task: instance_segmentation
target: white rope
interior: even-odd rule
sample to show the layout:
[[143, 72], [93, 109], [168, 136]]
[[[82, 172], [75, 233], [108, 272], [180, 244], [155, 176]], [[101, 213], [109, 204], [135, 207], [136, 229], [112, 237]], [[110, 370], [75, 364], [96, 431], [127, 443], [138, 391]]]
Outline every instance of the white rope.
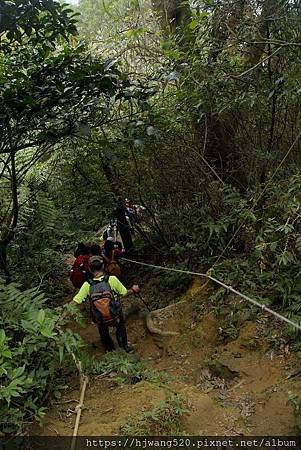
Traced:
[[178, 269], [162, 266], [155, 265], [133, 260], [123, 257], [122, 259], [131, 263], [132, 263], [157, 269], [162, 270], [175, 272], [187, 274], [191, 275], [200, 276], [204, 278], [208, 278], [226, 289], [234, 293], [249, 302], [263, 310], [273, 315], [277, 318], [289, 324], [299, 330], [301, 330], [301, 326], [287, 318], [274, 311], [265, 305], [260, 303], [257, 301], [243, 294], [231, 286], [227, 285], [221, 281], [215, 278], [208, 274]]

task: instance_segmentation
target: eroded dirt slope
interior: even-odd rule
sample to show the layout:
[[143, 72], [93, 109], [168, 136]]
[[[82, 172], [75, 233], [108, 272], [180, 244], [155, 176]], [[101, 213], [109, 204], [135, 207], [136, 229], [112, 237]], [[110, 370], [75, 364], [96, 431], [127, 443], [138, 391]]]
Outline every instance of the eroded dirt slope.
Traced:
[[[298, 360], [290, 353], [289, 348], [276, 352], [270, 348], [264, 331], [270, 318], [259, 314], [255, 321], [242, 323], [237, 339], [222, 344], [219, 338], [219, 323], [209, 308], [201, 317], [195, 315], [195, 303], [206, 302], [207, 291], [197, 279], [185, 295], [184, 302], [177, 305], [161, 315], [156, 324], [159, 328], [179, 332], [178, 336], [170, 337], [153, 336], [146, 330], [144, 313], [136, 314], [128, 319], [129, 338], [135, 349], [135, 353], [142, 359], [149, 361], [153, 368], [166, 371], [171, 376], [169, 381], [154, 383], [144, 381], [116, 386], [113, 374], [91, 378], [87, 389], [82, 417], [79, 429], [79, 435], [118, 435], [124, 426], [162, 403], [171, 393], [184, 397], [187, 411], [183, 416], [180, 430], [189, 435], [289, 435], [298, 433], [298, 420], [296, 414], [296, 403], [288, 400], [301, 395], [301, 386]], [[51, 435], [72, 435], [75, 418], [74, 410], [80, 394], [76, 377], [63, 398], [49, 410], [42, 429], [35, 429], [36, 434]], [[88, 353], [101, 356], [103, 352], [96, 327], [88, 322], [86, 328], [78, 330], [86, 342], [86, 349]]]

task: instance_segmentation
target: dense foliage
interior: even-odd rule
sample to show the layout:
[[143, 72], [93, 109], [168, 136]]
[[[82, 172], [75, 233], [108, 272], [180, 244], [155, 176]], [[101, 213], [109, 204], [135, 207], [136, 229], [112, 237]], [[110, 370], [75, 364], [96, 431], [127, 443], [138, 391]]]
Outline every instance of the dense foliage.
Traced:
[[0, 403], [1, 433], [8, 434], [21, 434], [24, 426], [42, 418], [45, 412], [44, 406], [52, 395], [59, 397], [64, 384], [63, 367], [73, 366], [68, 355], [70, 351], [77, 352], [79, 345], [78, 338], [69, 331], [61, 332], [60, 327], [64, 323], [60, 318], [60, 312], [45, 306], [46, 299], [36, 287], [22, 292], [16, 284], [11, 284], [6, 287], [1, 285], [0, 290], [1, 319], [0, 342], [0, 378], [1, 382], [0, 395]]
[[[269, 1], [259, 2], [176, 2], [102, 2], [91, 20], [91, 2], [83, 0], [79, 4], [81, 32], [95, 48], [103, 49], [113, 40], [117, 45], [120, 64], [131, 69], [138, 84], [141, 79], [151, 87], [151, 96], [144, 110], [135, 109], [129, 117], [105, 128], [107, 143], [112, 152], [109, 162], [115, 176], [115, 183], [122, 192], [145, 205], [148, 210], [148, 225], [152, 233], [142, 237], [160, 261], [178, 262], [194, 269], [214, 266], [219, 274], [236, 286], [268, 302], [288, 307], [298, 321], [300, 290], [298, 282], [300, 254], [300, 85], [300, 5], [296, 2]], [[111, 31], [92, 35], [92, 30], [101, 30], [107, 16]], [[144, 58], [149, 64], [138, 64]], [[238, 268], [234, 271], [233, 259]]]

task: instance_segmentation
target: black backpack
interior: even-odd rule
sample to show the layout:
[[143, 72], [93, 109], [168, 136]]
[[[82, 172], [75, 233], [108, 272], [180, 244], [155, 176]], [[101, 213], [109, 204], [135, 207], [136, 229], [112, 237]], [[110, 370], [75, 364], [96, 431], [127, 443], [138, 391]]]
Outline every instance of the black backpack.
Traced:
[[99, 317], [107, 326], [114, 326], [119, 320], [121, 316], [122, 312], [122, 306], [120, 301], [118, 297], [115, 292], [111, 288], [109, 281], [109, 276], [105, 276], [99, 280], [87, 280], [90, 285], [90, 291], [89, 295], [91, 316], [93, 321], [97, 324], [99, 321]]

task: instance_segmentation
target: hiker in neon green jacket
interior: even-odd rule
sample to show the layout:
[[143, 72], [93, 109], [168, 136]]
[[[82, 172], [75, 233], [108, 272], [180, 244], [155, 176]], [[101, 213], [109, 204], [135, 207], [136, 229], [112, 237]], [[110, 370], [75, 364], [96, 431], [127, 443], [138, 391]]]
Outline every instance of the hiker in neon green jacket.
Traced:
[[109, 332], [109, 327], [113, 325], [116, 329], [116, 338], [119, 346], [127, 352], [133, 351], [128, 344], [125, 322], [121, 308], [120, 297], [124, 297], [139, 292], [139, 285], [134, 285], [129, 290], [114, 276], [105, 276], [103, 271], [104, 269], [102, 257], [97, 256], [90, 257], [90, 270], [93, 275], [93, 279], [85, 282], [73, 299], [76, 303], [80, 304], [88, 299], [91, 303], [92, 319], [98, 327], [100, 338], [107, 352], [114, 350], [114, 345]]

